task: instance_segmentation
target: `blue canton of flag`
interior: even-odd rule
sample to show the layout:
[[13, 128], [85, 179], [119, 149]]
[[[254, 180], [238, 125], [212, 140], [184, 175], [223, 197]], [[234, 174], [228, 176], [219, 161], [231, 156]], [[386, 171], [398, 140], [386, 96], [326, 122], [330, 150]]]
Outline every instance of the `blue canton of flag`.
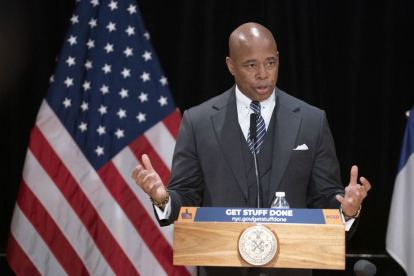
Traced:
[[146, 30], [141, 17], [137, 16], [138, 8], [132, 1], [125, 1], [101, 3], [92, 0], [79, 2], [71, 21], [71, 25], [66, 40], [59, 57], [55, 75], [51, 77], [51, 84], [46, 100], [63, 123], [78, 145], [93, 166], [97, 170], [114, 157], [117, 153], [152, 126], [163, 119], [172, 112], [175, 108], [168, 86], [168, 82], [161, 69], [156, 55], [150, 43], [150, 35]]

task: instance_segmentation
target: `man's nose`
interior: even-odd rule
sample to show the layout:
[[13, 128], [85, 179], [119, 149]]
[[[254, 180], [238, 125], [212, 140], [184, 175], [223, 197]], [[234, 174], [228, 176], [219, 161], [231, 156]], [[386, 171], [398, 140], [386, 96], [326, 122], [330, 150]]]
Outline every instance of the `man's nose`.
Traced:
[[260, 65], [258, 68], [258, 70], [256, 76], [259, 79], [264, 79], [268, 77], [268, 73], [264, 65]]

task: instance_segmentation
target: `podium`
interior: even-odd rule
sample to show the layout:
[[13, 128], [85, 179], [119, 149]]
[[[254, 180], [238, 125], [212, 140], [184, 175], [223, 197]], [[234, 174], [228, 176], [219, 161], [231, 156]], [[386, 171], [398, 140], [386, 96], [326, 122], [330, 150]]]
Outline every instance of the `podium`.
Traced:
[[266, 267], [289, 268], [345, 270], [345, 228], [338, 209], [288, 209], [280, 210], [261, 208], [181, 207], [179, 218], [174, 224], [174, 232], [173, 261], [174, 265], [197, 266], [252, 267]]

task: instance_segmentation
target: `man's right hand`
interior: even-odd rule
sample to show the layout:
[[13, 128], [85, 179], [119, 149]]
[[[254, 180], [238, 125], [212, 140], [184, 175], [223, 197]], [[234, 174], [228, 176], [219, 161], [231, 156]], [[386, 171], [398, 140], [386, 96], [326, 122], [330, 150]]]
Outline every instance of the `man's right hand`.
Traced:
[[149, 158], [145, 153], [142, 157], [142, 163], [144, 167], [140, 165], [136, 167], [132, 173], [132, 179], [134, 179], [137, 185], [155, 201], [160, 203], [166, 200], [166, 193], [163, 182], [158, 174], [153, 168]]

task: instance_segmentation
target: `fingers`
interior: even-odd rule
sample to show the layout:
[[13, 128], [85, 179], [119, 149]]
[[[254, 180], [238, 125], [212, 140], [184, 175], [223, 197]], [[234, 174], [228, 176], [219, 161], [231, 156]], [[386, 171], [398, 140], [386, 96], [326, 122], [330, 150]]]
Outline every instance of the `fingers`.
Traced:
[[142, 166], [140, 165], [136, 167], [132, 173], [131, 178], [135, 180], [136, 180], [137, 177], [139, 172], [142, 170]]
[[354, 185], [353, 186], [357, 184], [358, 172], [358, 167], [354, 165], [355, 166], [352, 166], [350, 174], [350, 185]]
[[362, 177], [361, 176], [360, 181], [365, 189], [367, 193], [371, 188], [371, 185], [369, 181], [366, 178]]
[[336, 195], [336, 199], [342, 204], [344, 202], [344, 198], [340, 195]]
[[156, 172], [155, 171], [153, 168], [149, 158], [146, 154], [143, 154], [142, 156], [142, 160], [144, 167], [145, 165], [146, 170], [147, 170], [152, 173], [152, 172]]

